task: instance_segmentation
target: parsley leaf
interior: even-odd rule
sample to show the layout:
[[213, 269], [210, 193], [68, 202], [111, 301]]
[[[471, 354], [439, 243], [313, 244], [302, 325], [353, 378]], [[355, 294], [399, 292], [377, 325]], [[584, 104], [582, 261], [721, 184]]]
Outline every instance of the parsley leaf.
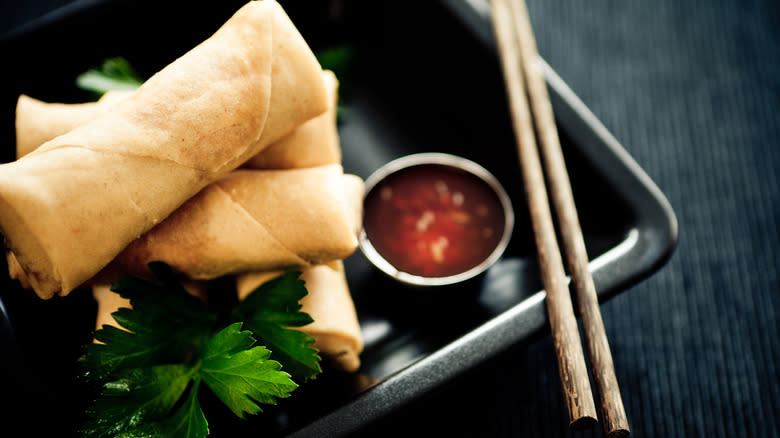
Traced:
[[319, 351], [311, 347], [315, 339], [304, 332], [287, 327], [298, 327], [311, 323], [313, 319], [307, 314], [300, 311], [300, 300], [308, 293], [298, 271], [288, 271], [283, 274], [261, 285], [245, 298], [234, 311], [233, 317], [234, 321], [243, 321], [247, 329], [251, 330], [260, 343], [268, 347], [272, 352], [272, 358], [282, 364], [284, 370], [290, 373], [294, 379], [302, 381], [315, 378], [321, 371]]
[[[87, 380], [99, 385], [100, 394], [87, 411], [89, 419], [80, 430], [85, 437], [168, 437], [201, 438], [209, 434], [208, 423], [199, 402], [197, 393], [204, 382], [226, 406], [240, 418], [261, 412], [260, 404], [276, 404], [277, 399], [289, 397], [298, 386], [278, 361], [271, 359], [271, 350], [256, 343], [256, 333], [242, 329], [243, 323], [234, 322], [221, 329], [217, 323], [217, 315], [207, 309], [203, 302], [189, 294], [180, 283], [176, 274], [166, 263], [154, 262], [148, 266], [156, 281], [123, 275], [111, 288], [129, 300], [132, 308], [120, 309], [112, 314], [121, 328], [105, 326], [95, 332], [96, 343], [87, 344], [81, 360]], [[293, 363], [306, 362], [310, 376], [319, 372], [319, 358], [314, 349], [309, 348], [314, 339], [285, 326], [298, 326], [311, 322], [311, 317], [300, 311], [300, 299], [308, 293], [299, 278], [300, 272], [288, 272], [279, 280], [258, 289], [264, 293], [252, 297], [249, 303], [267, 308], [250, 308], [248, 304], [235, 313], [254, 317], [259, 326], [269, 323], [268, 337], [289, 351], [281, 356], [294, 358]]]
[[249, 347], [255, 343], [250, 331], [241, 331], [241, 323], [234, 323], [222, 330], [207, 343], [203, 355], [202, 374], [203, 380], [215, 394], [219, 398], [240, 418], [244, 418], [246, 413], [255, 414], [262, 410], [255, 401], [267, 404], [276, 404], [275, 397], [282, 398], [288, 397], [297, 386], [287, 373], [280, 371], [281, 364], [269, 359], [270, 351], [263, 346]]
[[197, 396], [198, 390], [198, 385], [200, 381], [196, 381], [193, 389], [189, 392], [185, 401], [173, 415], [159, 423], [159, 428], [160, 434], [151, 436], [186, 438], [197, 438], [207, 436], [209, 432], [207, 422], [202, 410]]
[[337, 122], [341, 123], [347, 120], [350, 113], [349, 108], [346, 104], [351, 94], [352, 85], [351, 74], [354, 55], [353, 50], [350, 46], [340, 45], [319, 49], [315, 54], [323, 69], [332, 70], [339, 80], [337, 112]]
[[163, 365], [154, 367], [129, 369], [119, 373], [118, 379], [104, 383], [101, 396], [86, 413], [93, 418], [82, 428], [82, 433], [85, 437], [124, 436], [154, 436], [151, 422], [166, 417], [188, 387], [189, 383], [197, 375], [197, 369], [187, 365]]
[[95, 339], [103, 343], [93, 343], [85, 346], [86, 353], [81, 360], [86, 368], [85, 377], [100, 379], [116, 370], [182, 362], [182, 358], [196, 354], [198, 349], [213, 333], [216, 328], [216, 315], [208, 311], [200, 300], [187, 292], [176, 279], [173, 270], [165, 263], [153, 262], [149, 264], [150, 271], [161, 281], [158, 283], [138, 277], [122, 276], [111, 288], [123, 297], [129, 299], [132, 309], [122, 308], [111, 314], [124, 331], [112, 326], [105, 326], [95, 332]]
[[123, 90], [133, 91], [144, 82], [135, 71], [127, 60], [121, 57], [105, 59], [99, 69], [90, 69], [76, 77], [76, 85], [80, 88], [101, 95], [108, 91]]

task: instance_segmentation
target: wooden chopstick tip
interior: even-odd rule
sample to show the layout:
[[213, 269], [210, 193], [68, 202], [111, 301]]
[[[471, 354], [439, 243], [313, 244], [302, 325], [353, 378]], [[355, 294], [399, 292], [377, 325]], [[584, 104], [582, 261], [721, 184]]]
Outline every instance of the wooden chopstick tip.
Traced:
[[590, 429], [594, 427], [598, 422], [596, 418], [591, 416], [584, 416], [572, 420], [569, 424], [569, 428], [573, 430], [578, 430], [578, 431]]

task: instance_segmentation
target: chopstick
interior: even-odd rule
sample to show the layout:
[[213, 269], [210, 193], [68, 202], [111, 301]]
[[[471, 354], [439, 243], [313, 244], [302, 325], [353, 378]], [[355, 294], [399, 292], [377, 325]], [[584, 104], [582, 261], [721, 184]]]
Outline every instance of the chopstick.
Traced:
[[570, 273], [574, 285], [592, 372], [599, 396], [604, 432], [610, 438], [627, 436], [630, 432], [601, 315], [593, 278], [588, 267], [588, 257], [555, 122], [525, 1], [493, 0], [492, 17], [508, 94], [513, 124], [535, 238], [543, 282], [547, 295], [547, 307], [558, 360], [559, 371], [566, 398], [571, 428], [587, 427], [596, 421], [595, 410], [575, 317], [548, 202], [540, 155], [536, 143], [537, 134], [546, 174]]
[[543, 173], [529, 107], [527, 102], [519, 49], [516, 44], [511, 14], [506, 0], [493, 0], [492, 17], [505, 79], [526, 194], [542, 277], [542, 282], [546, 292], [546, 302], [551, 331], [556, 352], [559, 373], [567, 405], [570, 427], [580, 429], [588, 427], [596, 422], [595, 404], [593, 398], [573, 307], [569, 293], [547, 196]]

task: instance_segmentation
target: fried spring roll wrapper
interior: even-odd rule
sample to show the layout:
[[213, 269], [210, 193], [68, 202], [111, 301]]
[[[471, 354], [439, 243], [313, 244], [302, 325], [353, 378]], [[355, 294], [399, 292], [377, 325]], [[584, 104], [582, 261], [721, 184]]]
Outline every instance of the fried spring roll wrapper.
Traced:
[[[243, 165], [242, 167], [264, 169], [277, 169], [311, 167], [330, 164], [337, 164], [341, 162], [341, 153], [336, 121], [338, 98], [338, 81], [333, 71], [325, 70], [323, 75], [330, 105], [326, 112], [305, 122], [281, 139], [268, 146]], [[46, 142], [94, 119], [107, 112], [117, 102], [133, 94], [133, 91], [111, 91], [95, 102], [75, 104], [47, 103], [25, 95], [19, 96], [16, 109], [16, 125], [17, 159], [28, 154]]]
[[324, 112], [330, 105], [318, 61], [280, 6], [271, 0], [250, 2], [239, 10], [214, 35], [149, 79], [131, 96], [118, 102], [107, 113], [45, 144], [19, 160], [0, 166], [0, 229], [36, 294], [45, 299], [69, 293], [99, 272], [129, 244], [155, 226], [203, 188], [309, 119]]
[[[246, 249], [249, 245], [241, 246], [241, 236], [232, 244], [226, 243], [230, 237], [221, 235], [219, 227], [223, 226], [229, 230], [234, 228], [224, 218], [234, 207], [233, 201], [224, 196], [224, 187], [213, 187], [209, 186], [185, 204], [171, 216], [144, 236], [124, 250], [105, 270], [86, 284], [97, 281], [110, 282], [110, 276], [122, 273], [146, 274], [145, 263], [155, 257], [155, 251], [165, 251], [165, 260], [193, 276], [211, 278], [229, 269], [222, 266], [237, 258], [242, 260], [234, 269], [250, 264], [271, 267], [279, 267], [291, 263], [295, 265], [306, 265], [306, 261], [286, 254], [277, 260], [270, 260], [274, 253], [268, 253], [264, 259], [250, 255]], [[362, 224], [362, 201], [364, 185], [361, 179], [352, 175], [342, 175], [342, 186], [347, 214], [339, 220], [351, 229], [355, 236], [359, 235]], [[285, 173], [265, 174], [265, 177], [298, 185], [292, 180], [314, 176], [309, 184], [325, 190], [328, 184], [320, 185], [327, 173], [331, 179], [340, 168], [332, 166], [287, 174], [285, 179]], [[10, 278], [18, 280], [25, 289], [31, 287], [24, 272], [11, 251], [6, 252]], [[202, 246], [194, 235], [188, 238], [188, 233], [200, 233], [201, 239], [211, 241], [214, 246]], [[332, 251], [333, 245], [326, 240], [321, 240], [314, 245], [326, 244], [326, 251]], [[214, 239], [205, 239], [204, 230], [213, 230]], [[218, 213], [222, 202], [229, 204], [224, 215]], [[177, 250], [175, 242], [188, 242], [184, 250]], [[213, 260], [226, 253], [228, 257], [225, 261]], [[352, 248], [343, 244], [338, 254], [345, 254], [344, 248]], [[326, 194], [323, 199], [333, 198], [334, 194]], [[212, 216], [223, 221], [212, 223]], [[193, 260], [184, 261], [188, 253]], [[261, 199], [264, 195], [258, 192], [256, 196]], [[211, 270], [205, 266], [218, 266]], [[206, 259], [196, 260], [205, 254]], [[262, 250], [268, 250], [263, 245]]]
[[21, 286], [25, 289], [31, 289], [32, 287], [28, 279], [26, 274], [22, 268], [19, 264], [14, 254], [10, 251], [6, 251], [6, 255], [7, 263], [9, 274], [9, 278], [14, 279], [19, 281]]
[[[303, 269], [301, 277], [305, 282], [309, 294], [301, 300], [302, 310], [310, 315], [314, 322], [298, 329], [316, 338], [314, 347], [318, 349], [325, 360], [337, 368], [349, 372], [356, 372], [360, 365], [360, 355], [363, 349], [363, 339], [354, 304], [347, 283], [342, 261], [338, 261], [327, 265], [320, 265]], [[259, 286], [282, 273], [278, 272], [259, 272], [237, 276], [237, 292], [241, 300]]]
[[105, 94], [96, 102], [74, 104], [54, 103], [47, 103], [22, 94], [17, 101], [15, 122], [16, 132], [16, 157], [19, 158], [33, 151], [44, 143], [68, 132], [75, 128], [91, 121], [108, 111], [111, 106], [123, 98], [129, 96], [132, 92], [113, 91]]
[[95, 327], [96, 331], [104, 326], [112, 326], [121, 328], [114, 319], [111, 314], [120, 308], [131, 308], [130, 301], [122, 297], [117, 293], [110, 290], [110, 284], [101, 284], [92, 286], [92, 293], [97, 305], [97, 313]]
[[340, 141], [337, 128], [338, 81], [333, 71], [326, 70], [322, 73], [329, 93], [331, 105], [326, 112], [302, 124], [291, 133], [268, 147], [245, 163], [244, 167], [260, 169], [282, 169], [312, 167], [324, 165], [341, 163], [341, 154]]
[[207, 280], [240, 272], [284, 269], [293, 266], [308, 266], [345, 258], [357, 249], [356, 210], [361, 210], [363, 181], [357, 176], [344, 174], [340, 164], [303, 169], [275, 170], [237, 170], [226, 175], [199, 193], [159, 225], [128, 246], [95, 280], [122, 274], [147, 275], [147, 263], [161, 260], [190, 279]]

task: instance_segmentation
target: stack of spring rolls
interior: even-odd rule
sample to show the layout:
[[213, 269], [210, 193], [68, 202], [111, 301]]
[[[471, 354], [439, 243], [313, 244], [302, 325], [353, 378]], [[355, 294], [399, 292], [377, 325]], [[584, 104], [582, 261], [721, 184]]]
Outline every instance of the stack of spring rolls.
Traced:
[[121, 274], [146, 275], [148, 261], [165, 261], [189, 280], [188, 290], [202, 297], [204, 281], [234, 275], [240, 298], [290, 267], [301, 267], [309, 294], [301, 302], [315, 322], [300, 329], [316, 338], [315, 346], [327, 362], [350, 373], [358, 370], [363, 343], [342, 260], [355, 252], [362, 213], [363, 180], [343, 172], [336, 120], [338, 81], [331, 71], [324, 71], [279, 4], [265, 0], [247, 3], [211, 37], [150, 78], [137, 91], [109, 93], [97, 102], [80, 104], [47, 103], [22, 95], [16, 111], [17, 162], [0, 165], [0, 229], [5, 237], [9, 274], [44, 299], [90, 286], [98, 303], [97, 327], [115, 323], [109, 315], [119, 307], [130, 305], [107, 287]]

